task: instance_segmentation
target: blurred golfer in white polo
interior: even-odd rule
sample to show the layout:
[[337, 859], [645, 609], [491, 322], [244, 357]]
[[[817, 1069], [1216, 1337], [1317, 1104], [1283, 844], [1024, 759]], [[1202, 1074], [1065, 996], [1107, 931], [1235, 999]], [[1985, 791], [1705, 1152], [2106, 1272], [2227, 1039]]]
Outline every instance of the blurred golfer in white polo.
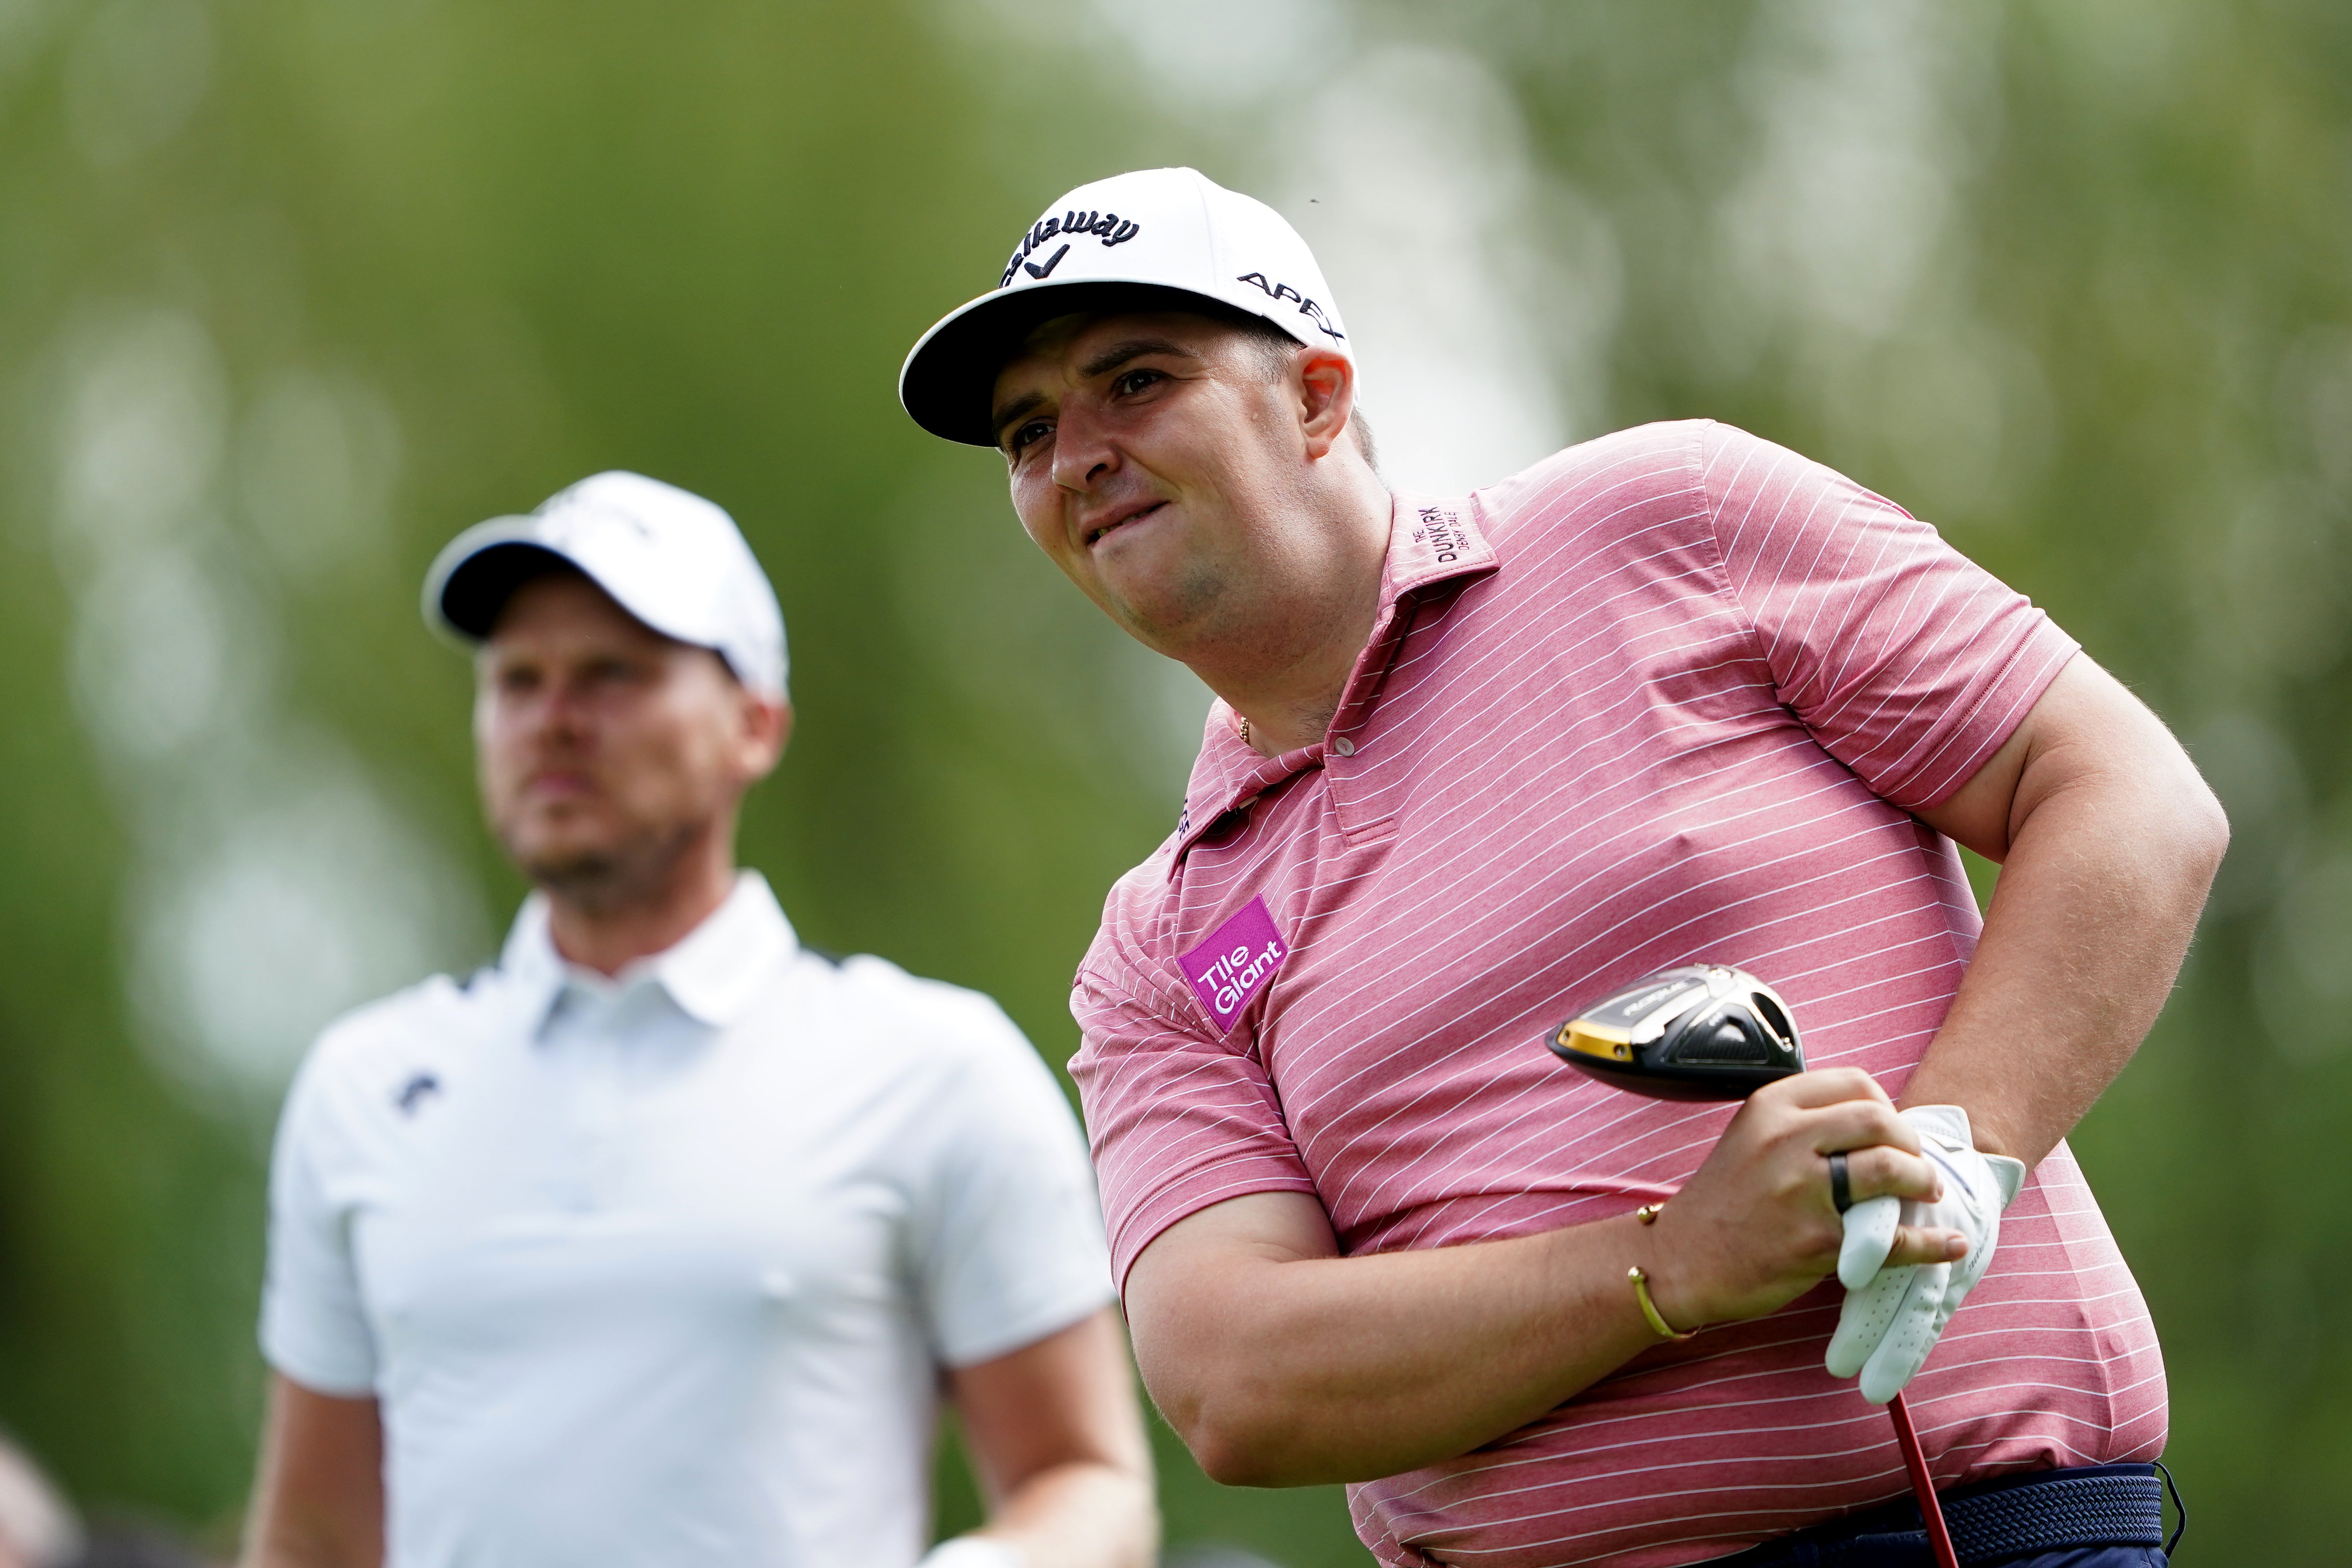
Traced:
[[803, 950], [764, 880], [732, 863], [739, 800], [778, 763], [790, 728], [783, 627], [772, 589], [730, 517], [711, 503], [635, 474], [607, 473], [458, 537], [433, 565], [425, 595], [428, 620], [478, 648], [475, 732], [487, 817], [506, 851], [534, 885], [498, 963], [462, 984], [436, 977], [329, 1027], [291, 1089], [276, 1147], [261, 1340], [275, 1377], [246, 1561], [250, 1568], [908, 1565], [924, 1554], [934, 1417], [941, 1391], [955, 1405], [991, 1504], [989, 1526], [931, 1552], [940, 1568], [1143, 1565], [1156, 1542], [1150, 1474], [1083, 1142], [1050, 1071], [990, 1000], [863, 957], [837, 964]]

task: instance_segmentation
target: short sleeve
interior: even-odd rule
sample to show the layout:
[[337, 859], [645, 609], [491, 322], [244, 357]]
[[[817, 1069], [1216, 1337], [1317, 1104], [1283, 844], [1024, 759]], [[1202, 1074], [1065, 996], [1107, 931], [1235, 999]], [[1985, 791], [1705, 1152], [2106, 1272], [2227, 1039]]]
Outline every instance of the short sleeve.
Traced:
[[1080, 1089], [1110, 1239], [1113, 1276], [1122, 1287], [1135, 1258], [1165, 1229], [1191, 1215], [1225, 1200], [1259, 1192], [1316, 1192], [1262, 1064], [1233, 1040], [1218, 1037], [1203, 1023], [1181, 1022], [1186, 1010], [1160, 993], [1116, 946], [1107, 928], [1077, 974], [1071, 1002], [1084, 1041], [1070, 1068]]
[[1113, 1300], [1099, 1213], [1083, 1138], [1058, 1081], [1014, 1025], [995, 1005], [975, 996], [959, 1024], [967, 1048], [963, 1069], [950, 1085], [946, 1111], [955, 1121], [917, 1223], [915, 1265], [931, 1342], [942, 1364], [965, 1367], [1015, 1351], [1079, 1321]]
[[1751, 620], [1782, 700], [1828, 750], [1882, 797], [1909, 811], [1930, 807], [1955, 795], [2007, 739], [2078, 648], [2042, 612], [1945, 542], [1933, 528], [1831, 469], [1738, 429], [1711, 424], [1702, 438], [1702, 477], [1728, 589]]
[[306, 1389], [353, 1398], [373, 1393], [377, 1371], [376, 1347], [363, 1309], [351, 1244], [348, 1211], [331, 1199], [327, 1176], [336, 1148], [321, 1058], [315, 1052], [291, 1088], [278, 1131], [271, 1167], [268, 1253], [259, 1335], [263, 1354], [272, 1367]]

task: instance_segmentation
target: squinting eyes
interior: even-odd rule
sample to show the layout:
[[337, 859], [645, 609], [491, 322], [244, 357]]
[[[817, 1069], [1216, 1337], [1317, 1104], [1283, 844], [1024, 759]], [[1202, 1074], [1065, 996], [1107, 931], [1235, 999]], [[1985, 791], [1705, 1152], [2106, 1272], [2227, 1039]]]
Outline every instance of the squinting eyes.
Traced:
[[[1112, 397], [1133, 396], [1170, 379], [1167, 373], [1153, 369], [1133, 369], [1119, 374], [1108, 384]], [[1018, 426], [1003, 438], [1001, 447], [1009, 458], [1017, 459], [1026, 448], [1053, 432], [1054, 426], [1051, 421], [1038, 420]]]

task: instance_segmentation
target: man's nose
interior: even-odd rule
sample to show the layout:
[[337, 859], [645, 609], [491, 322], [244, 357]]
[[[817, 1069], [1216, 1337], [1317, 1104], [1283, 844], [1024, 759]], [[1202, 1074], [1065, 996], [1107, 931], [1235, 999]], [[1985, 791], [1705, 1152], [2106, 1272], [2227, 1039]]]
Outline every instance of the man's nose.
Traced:
[[1058, 487], [1080, 493], [1091, 490], [1118, 465], [1118, 455], [1102, 424], [1085, 406], [1066, 406], [1058, 412], [1055, 431], [1053, 476]]
[[560, 679], [551, 682], [540, 695], [531, 716], [533, 728], [544, 736], [569, 739], [578, 736], [585, 728], [586, 711], [585, 693], [578, 682]]

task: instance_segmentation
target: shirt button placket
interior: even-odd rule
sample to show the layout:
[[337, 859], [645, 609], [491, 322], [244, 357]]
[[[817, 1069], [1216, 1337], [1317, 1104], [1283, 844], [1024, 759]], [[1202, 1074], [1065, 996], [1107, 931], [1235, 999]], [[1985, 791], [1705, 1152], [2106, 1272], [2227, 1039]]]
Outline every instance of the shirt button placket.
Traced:
[[575, 1149], [576, 1187], [570, 1205], [582, 1214], [607, 1208], [612, 1203], [616, 1153], [614, 1138], [620, 1085], [614, 998], [588, 993], [578, 997], [577, 1033], [567, 1042], [572, 1053], [572, 1133]]
[[609, 1209], [618, 1205], [626, 1162], [623, 1143], [628, 1110], [631, 1035], [639, 1026], [643, 997], [635, 989], [611, 1000], [602, 1023], [598, 1043], [596, 1088], [586, 1125], [589, 1179], [598, 1208]]

